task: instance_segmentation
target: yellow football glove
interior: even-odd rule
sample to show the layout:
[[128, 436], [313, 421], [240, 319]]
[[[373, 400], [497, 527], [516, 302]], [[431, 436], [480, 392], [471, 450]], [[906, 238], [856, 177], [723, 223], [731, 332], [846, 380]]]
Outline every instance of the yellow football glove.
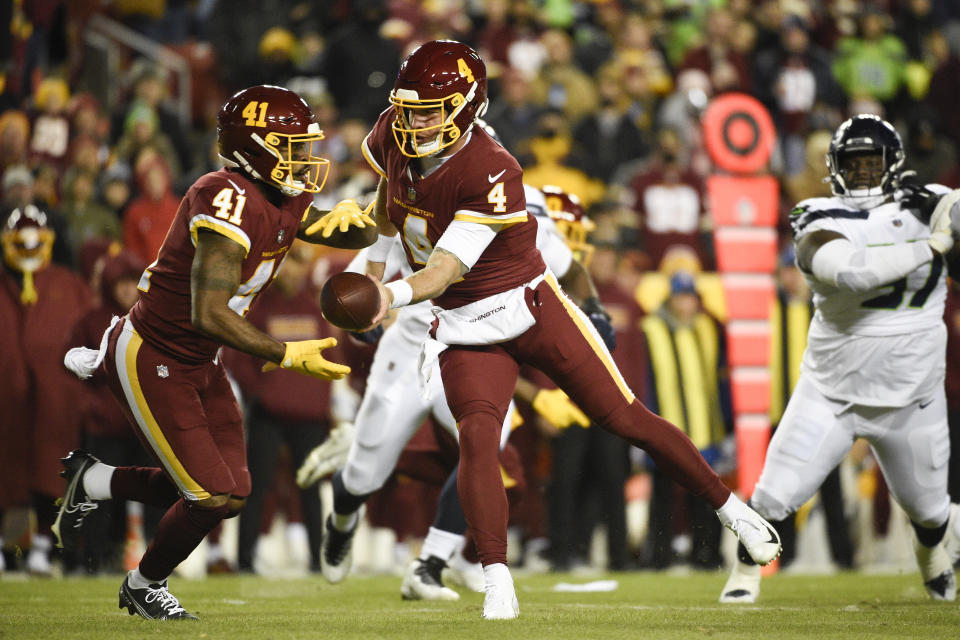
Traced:
[[375, 201], [370, 203], [365, 210], [361, 210], [354, 199], [347, 199], [340, 202], [330, 211], [308, 227], [304, 233], [308, 236], [312, 236], [318, 233], [324, 238], [329, 238], [335, 231], [346, 232], [351, 225], [361, 228], [369, 226], [375, 226], [375, 221], [370, 217]]
[[590, 426], [590, 420], [569, 398], [562, 389], [542, 389], [535, 395], [532, 405], [535, 411], [543, 417], [557, 429], [564, 429], [575, 423], [585, 428]]
[[329, 380], [339, 379], [350, 373], [351, 370], [349, 366], [328, 361], [322, 355], [323, 350], [337, 345], [337, 340], [331, 337], [320, 340], [310, 340], [290, 342], [285, 343], [285, 353], [280, 365], [269, 361], [261, 370], [265, 372], [280, 367], [318, 378]]

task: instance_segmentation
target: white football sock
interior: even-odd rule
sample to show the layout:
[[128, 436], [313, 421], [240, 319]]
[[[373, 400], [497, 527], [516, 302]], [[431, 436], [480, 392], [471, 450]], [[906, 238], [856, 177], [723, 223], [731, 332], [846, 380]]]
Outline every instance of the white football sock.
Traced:
[[431, 526], [422, 547], [419, 557], [425, 560], [431, 556], [435, 556], [447, 562], [464, 543], [464, 536], [437, 528]]
[[84, 474], [83, 481], [83, 489], [92, 500], [104, 500], [111, 499], [110, 483], [115, 467], [99, 462], [88, 468]]
[[721, 522], [725, 525], [736, 520], [738, 515], [749, 507], [732, 492], [728, 499], [716, 512]]
[[164, 580], [155, 580], [145, 577], [140, 571], [139, 567], [136, 568], [128, 573], [128, 584], [135, 589], [144, 589], [155, 583], [162, 583]]
[[503, 584], [508, 583], [512, 584], [512, 577], [507, 566], [502, 563], [496, 563], [482, 567], [486, 584]]

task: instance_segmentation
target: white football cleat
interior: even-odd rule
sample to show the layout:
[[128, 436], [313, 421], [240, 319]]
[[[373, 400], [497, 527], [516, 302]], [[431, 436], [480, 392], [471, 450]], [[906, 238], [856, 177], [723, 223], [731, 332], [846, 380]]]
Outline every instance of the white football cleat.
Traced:
[[779, 535], [774, 527], [749, 506], [738, 499], [730, 501], [729, 506], [717, 511], [718, 516], [723, 524], [737, 535], [739, 542], [743, 544], [751, 558], [759, 565], [764, 566], [770, 563], [780, 555], [782, 547]]
[[354, 427], [352, 423], [344, 421], [331, 430], [326, 440], [312, 450], [297, 471], [296, 480], [298, 486], [303, 489], [308, 488], [321, 479], [332, 474], [344, 466], [354, 437]]
[[504, 620], [517, 618], [519, 614], [519, 606], [512, 578], [506, 566], [501, 564], [487, 566], [484, 570], [486, 581], [484, 589], [485, 594], [482, 617], [489, 620]]
[[320, 555], [322, 576], [331, 584], [335, 584], [344, 580], [350, 571], [352, 564], [352, 541], [359, 524], [359, 518], [354, 524], [353, 528], [345, 532], [336, 528], [333, 523], [333, 513], [328, 516], [325, 526]]
[[471, 563], [464, 558], [461, 553], [455, 553], [444, 572], [444, 575], [448, 582], [458, 585], [475, 592], [480, 593], [484, 592], [485, 581], [481, 564], [479, 563]]
[[750, 604], [755, 602], [759, 594], [761, 578], [761, 567], [757, 565], [748, 565], [737, 560], [734, 565], [731, 574], [723, 588], [719, 599], [719, 603], [735, 603]]
[[954, 567], [957, 568], [960, 563], [960, 504], [954, 503], [950, 507], [950, 513], [947, 530], [943, 541], [943, 545]]
[[441, 575], [447, 564], [440, 558], [433, 555], [426, 559], [416, 558], [409, 564], [405, 573], [401, 587], [401, 595], [404, 600], [439, 600], [450, 601], [457, 600], [461, 597], [457, 592], [445, 586], [442, 581]]
[[914, 549], [918, 564], [926, 590], [932, 599], [953, 602], [956, 598], [956, 580], [953, 565], [949, 556], [945, 550], [942, 542], [932, 548], [924, 546], [915, 539], [914, 544]]

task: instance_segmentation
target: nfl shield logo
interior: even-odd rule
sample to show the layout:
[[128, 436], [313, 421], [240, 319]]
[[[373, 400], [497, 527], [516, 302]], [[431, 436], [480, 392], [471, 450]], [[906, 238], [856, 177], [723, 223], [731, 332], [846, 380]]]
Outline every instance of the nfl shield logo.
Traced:
[[903, 224], [903, 222], [899, 219], [894, 219], [892, 222], [893, 226], [897, 227], [901, 227]]
[[164, 365], [157, 365], [157, 373], [158, 377], [163, 378], [168, 378], [169, 374], [168, 366]]
[[408, 187], [407, 192], [407, 196], [408, 198], [411, 202], [415, 200], [417, 196], [417, 193], [413, 187]]
[[282, 244], [285, 236], [285, 231], [286, 230], [282, 229], [278, 231], [277, 236], [277, 240], [278, 244]]

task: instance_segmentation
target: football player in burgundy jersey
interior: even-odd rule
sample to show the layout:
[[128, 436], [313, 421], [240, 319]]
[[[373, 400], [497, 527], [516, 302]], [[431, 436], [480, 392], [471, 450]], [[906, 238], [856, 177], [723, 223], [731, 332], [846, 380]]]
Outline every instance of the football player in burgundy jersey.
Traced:
[[349, 373], [349, 367], [325, 360], [321, 351], [336, 344], [335, 338], [281, 342], [259, 330], [244, 318], [257, 296], [273, 280], [295, 238], [337, 246], [364, 246], [376, 239], [376, 224], [351, 200], [341, 202], [330, 212], [317, 211], [311, 204], [314, 194], [321, 190], [330, 164], [315, 153], [323, 135], [314, 115], [298, 94], [278, 86], [256, 86], [238, 92], [223, 105], [218, 116], [218, 139], [225, 168], [202, 176], [186, 193], [155, 261], [144, 271], [139, 284], [141, 296], [128, 315], [110, 325], [98, 350], [72, 349], [65, 363], [80, 376], [103, 373], [139, 438], [158, 463], [156, 468], [110, 467], [80, 449], [64, 459], [67, 490], [54, 529], [61, 546], [74, 544], [83, 515], [96, 507], [96, 501], [110, 498], [139, 501], [169, 508], [138, 568], [128, 573], [120, 589], [120, 606], [144, 617], [158, 619], [194, 618], [167, 589], [167, 578], [222, 519], [238, 514], [250, 489], [241, 414], [217, 353], [223, 344], [266, 360], [265, 370], [277, 366], [331, 381]]
[[[421, 376], [425, 384], [437, 356], [447, 400], [460, 429], [459, 496], [483, 566], [486, 584], [483, 617], [490, 619], [516, 618], [519, 610], [512, 578], [506, 564], [507, 503], [497, 457], [500, 429], [522, 362], [544, 371], [597, 424], [647, 451], [661, 469], [690, 491], [708, 501], [725, 524], [735, 531], [758, 563], [767, 564], [780, 553], [776, 530], [732, 494], [680, 430], [647, 410], [629, 390], [590, 319], [563, 294], [535, 246], [536, 222], [526, 214], [521, 168], [515, 159], [475, 124], [487, 105], [485, 64], [472, 48], [454, 41], [430, 41], [414, 51], [403, 61], [390, 98], [392, 107], [383, 112], [363, 144], [364, 155], [381, 177], [375, 209], [381, 239], [369, 249], [367, 272], [379, 282], [392, 236], [400, 232], [413, 275], [381, 287], [382, 311], [429, 299], [434, 302], [436, 319], [423, 346]], [[321, 563], [342, 559], [338, 545], [347, 545], [357, 517], [342, 517], [335, 502]]]

